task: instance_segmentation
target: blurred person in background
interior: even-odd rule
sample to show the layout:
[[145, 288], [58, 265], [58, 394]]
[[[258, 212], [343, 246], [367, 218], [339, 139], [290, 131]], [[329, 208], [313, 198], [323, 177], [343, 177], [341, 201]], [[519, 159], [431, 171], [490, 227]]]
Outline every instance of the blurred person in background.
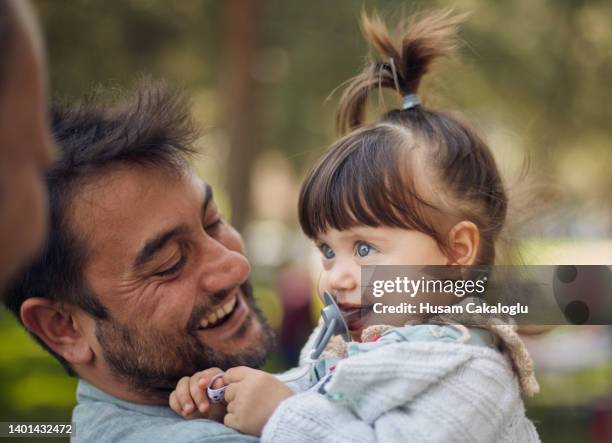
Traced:
[[282, 304], [283, 317], [278, 335], [279, 347], [286, 366], [291, 367], [298, 365], [300, 352], [311, 333], [313, 328], [312, 308], [312, 294], [310, 277], [306, 270], [296, 265], [290, 265], [280, 271], [276, 281], [276, 289]]
[[46, 228], [46, 192], [42, 180], [44, 172], [52, 159], [53, 147], [47, 122], [44, 50], [37, 24], [28, 0], [0, 0], [0, 288], [5, 284], [7, 279], [34, 254], [44, 240]]

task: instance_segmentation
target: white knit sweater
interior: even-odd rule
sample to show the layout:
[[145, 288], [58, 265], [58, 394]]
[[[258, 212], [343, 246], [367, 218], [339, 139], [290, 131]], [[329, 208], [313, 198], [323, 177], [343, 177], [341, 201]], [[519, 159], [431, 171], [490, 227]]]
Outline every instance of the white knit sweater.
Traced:
[[[391, 344], [364, 354], [353, 356], [339, 362], [330, 381], [325, 387], [325, 394], [310, 390], [298, 393], [282, 402], [263, 429], [262, 442], [360, 442], [540, 442], [534, 426], [526, 416], [517, 380], [508, 359], [498, 351], [487, 347], [441, 342], [404, 342]], [[306, 355], [311, 346], [310, 340], [301, 355]]]

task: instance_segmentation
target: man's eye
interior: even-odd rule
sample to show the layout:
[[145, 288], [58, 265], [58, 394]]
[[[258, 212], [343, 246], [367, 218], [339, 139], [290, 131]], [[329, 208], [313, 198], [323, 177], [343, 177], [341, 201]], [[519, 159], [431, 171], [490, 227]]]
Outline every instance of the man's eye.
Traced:
[[224, 222], [223, 218], [220, 217], [203, 228], [207, 231], [213, 231], [218, 228], [222, 225], [224, 224]]
[[335, 255], [334, 251], [327, 245], [326, 244], [322, 244], [319, 248], [324, 258], [328, 260], [332, 259], [336, 256]]
[[365, 257], [376, 251], [374, 247], [365, 242], [359, 241], [361, 242], [357, 242], [356, 247], [356, 253], [361, 257]]
[[186, 261], [186, 256], [182, 255], [180, 259], [177, 262], [177, 263], [172, 266], [171, 267], [161, 271], [156, 272], [154, 275], [157, 276], [167, 276], [172, 275], [176, 273], [182, 268]]

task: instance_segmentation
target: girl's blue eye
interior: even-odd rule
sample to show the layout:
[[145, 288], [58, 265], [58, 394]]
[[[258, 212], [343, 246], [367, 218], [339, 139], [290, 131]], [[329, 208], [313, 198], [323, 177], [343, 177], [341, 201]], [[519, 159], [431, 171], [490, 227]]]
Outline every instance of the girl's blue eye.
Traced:
[[320, 246], [320, 250], [325, 259], [332, 259], [335, 257], [335, 253], [334, 252], [328, 245], [324, 244]]
[[358, 242], [356, 246], [356, 250], [357, 254], [361, 257], [365, 257], [369, 255], [376, 250], [370, 245], [364, 242]]

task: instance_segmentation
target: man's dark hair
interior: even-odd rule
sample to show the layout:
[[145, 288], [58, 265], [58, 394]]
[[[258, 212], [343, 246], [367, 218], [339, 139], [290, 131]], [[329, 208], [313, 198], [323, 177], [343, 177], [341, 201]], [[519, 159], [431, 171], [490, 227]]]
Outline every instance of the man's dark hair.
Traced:
[[[71, 203], [82, 187], [120, 166], [140, 166], [166, 170], [171, 173], [180, 173], [187, 168], [197, 133], [191, 119], [188, 103], [184, 95], [161, 84], [143, 82], [133, 95], [116, 97], [112, 102], [102, 98], [107, 94], [100, 90], [78, 105], [54, 105], [51, 114], [52, 128], [59, 151], [59, 158], [47, 174], [49, 198], [49, 231], [44, 249], [35, 262], [10, 284], [3, 296], [4, 305], [21, 321], [20, 308], [25, 300], [32, 297], [40, 297], [80, 307], [96, 319], [108, 319], [108, 312], [85, 282], [83, 273], [89, 249], [83, 236], [76, 233], [71, 222]], [[70, 375], [75, 375], [68, 363], [48, 348], [36, 335], [38, 341], [61, 362]]]
[[10, 1], [6, 0], [0, 0], [0, 94], [3, 90], [8, 69], [13, 57], [15, 42], [14, 43], [17, 28], [16, 21], [16, 16]]

